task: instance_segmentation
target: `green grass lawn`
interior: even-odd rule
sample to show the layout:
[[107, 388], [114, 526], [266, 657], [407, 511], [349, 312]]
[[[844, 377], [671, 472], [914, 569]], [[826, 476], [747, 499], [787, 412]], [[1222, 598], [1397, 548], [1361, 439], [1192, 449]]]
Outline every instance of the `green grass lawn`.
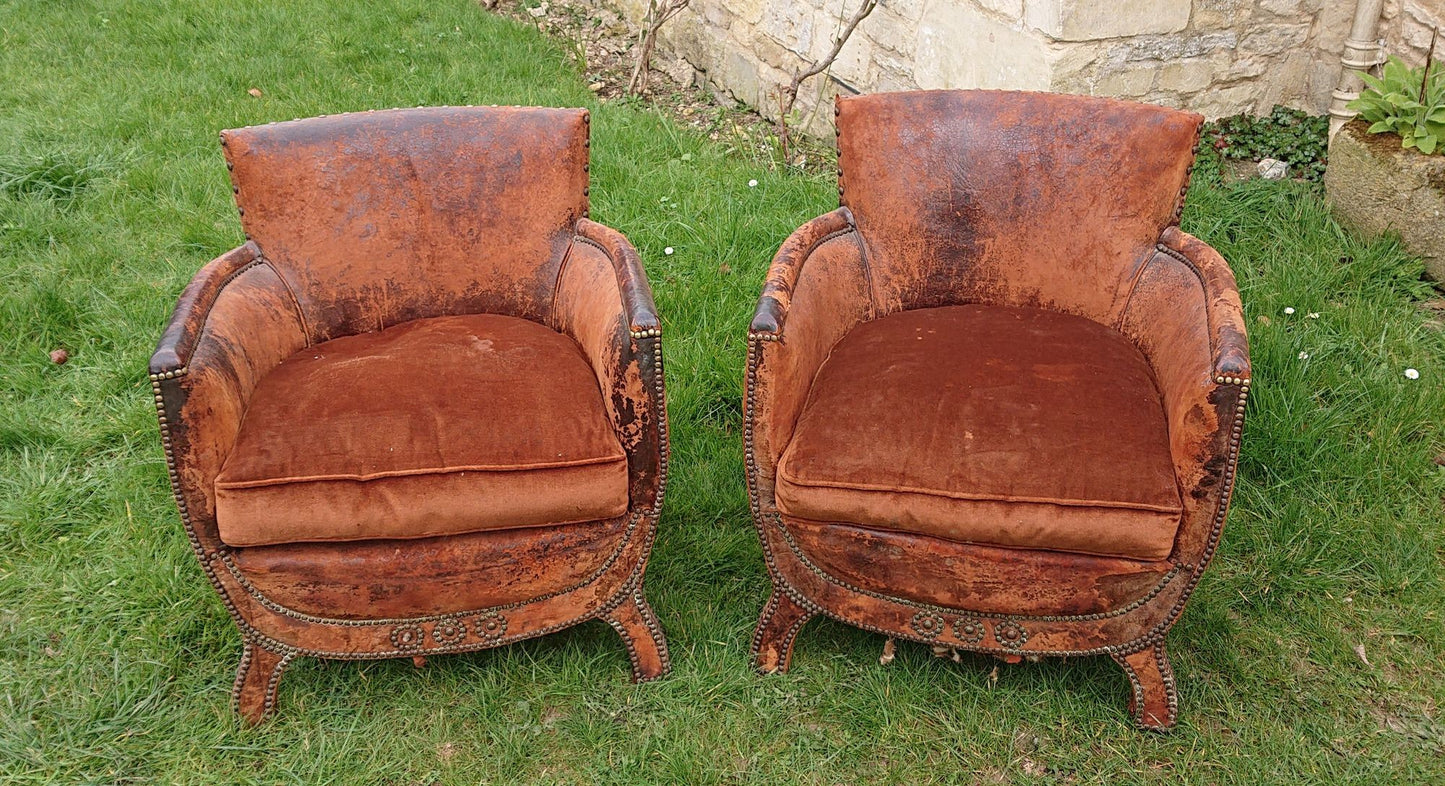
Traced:
[[[745, 330], [771, 253], [795, 225], [836, 205], [832, 178], [770, 170], [634, 105], [596, 103], [565, 47], [463, 0], [175, 0], [0, 2], [0, 783], [722, 783], [1445, 782], [1445, 469], [1431, 460], [1445, 452], [1445, 330], [1426, 308], [1420, 265], [1392, 242], [1356, 239], [1332, 223], [1316, 191], [1297, 183], [1212, 187], [1204, 165], [1183, 222], [1231, 260], [1245, 295], [1255, 372], [1238, 489], [1221, 550], [1170, 641], [1182, 689], [1182, 724], [1168, 737], [1135, 732], [1126, 714], [1127, 682], [1107, 658], [1011, 665], [972, 655], [955, 664], [907, 643], [889, 667], [878, 665], [882, 637], [821, 620], [803, 629], [790, 675], [754, 676], [746, 647], [769, 586], [744, 494], [740, 425]], [[224, 127], [394, 105], [491, 103], [593, 107], [593, 216], [626, 232], [644, 256], [666, 326], [674, 476], [647, 582], [677, 664], [670, 679], [633, 687], [622, 643], [603, 622], [490, 652], [431, 659], [431, 664], [299, 661], [282, 682], [279, 715], [260, 729], [243, 729], [227, 701], [241, 640], [189, 550], [169, 490], [144, 365], [181, 288], [205, 261], [242, 241], [215, 132]], [[68, 365], [48, 361], [57, 346], [72, 352]]]

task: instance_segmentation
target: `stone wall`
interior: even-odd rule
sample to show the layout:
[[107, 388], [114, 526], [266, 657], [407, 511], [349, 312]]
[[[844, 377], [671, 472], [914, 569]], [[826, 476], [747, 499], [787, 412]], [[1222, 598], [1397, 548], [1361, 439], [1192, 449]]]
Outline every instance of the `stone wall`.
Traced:
[[[828, 75], [815, 78], [801, 90], [796, 110], [804, 127], [823, 132], [831, 122], [831, 112], [816, 111], [837, 92], [969, 87], [1045, 90], [1122, 97], [1193, 109], [1214, 118], [1241, 112], [1265, 113], [1277, 103], [1323, 114], [1340, 73], [1340, 55], [1353, 18], [1355, 0], [882, 0], [870, 16], [861, 22]], [[659, 41], [665, 57], [684, 58], [695, 70], [697, 78], [721, 96], [745, 103], [772, 117], [777, 113], [778, 89], [793, 73], [822, 58], [861, 0], [692, 0], [690, 7], [665, 27]], [[1389, 46], [1422, 61], [1431, 23], [1440, 23], [1445, 0], [1388, 0], [1381, 33]], [[618, 0], [634, 23], [646, 13], [647, 0]]]
[[1432, 29], [1439, 29], [1442, 37], [1437, 45], [1436, 60], [1445, 59], [1445, 0], [1387, 0], [1384, 7], [1380, 36], [1385, 41], [1386, 53], [1400, 55], [1406, 62], [1416, 66], [1423, 64], [1430, 41]]

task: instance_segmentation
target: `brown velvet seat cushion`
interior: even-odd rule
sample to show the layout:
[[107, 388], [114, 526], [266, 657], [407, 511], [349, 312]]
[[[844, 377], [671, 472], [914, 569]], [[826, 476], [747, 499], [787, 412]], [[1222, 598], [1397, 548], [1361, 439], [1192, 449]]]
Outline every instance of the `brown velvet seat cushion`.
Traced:
[[232, 546], [417, 537], [605, 519], [624, 514], [629, 507], [627, 459], [606, 415], [596, 376], [575, 341], [539, 324], [505, 315], [475, 315], [417, 320], [383, 330], [320, 343], [286, 359], [257, 385], [234, 446], [216, 481], [216, 516], [221, 539]]
[[779, 511], [798, 518], [906, 530], [971, 543], [1151, 559], [1169, 555], [1182, 511], [1168, 442], [1166, 418], [1152, 372], [1142, 354], [1121, 334], [1087, 319], [1036, 309], [969, 305], [905, 311], [862, 324], [839, 341], [815, 377], [807, 401], [779, 465], [776, 495]]

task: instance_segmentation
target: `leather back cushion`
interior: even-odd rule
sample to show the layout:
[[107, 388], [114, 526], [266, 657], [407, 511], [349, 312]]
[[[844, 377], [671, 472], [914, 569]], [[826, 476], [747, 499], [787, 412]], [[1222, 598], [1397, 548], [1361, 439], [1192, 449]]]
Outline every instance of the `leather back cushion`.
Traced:
[[990, 91], [921, 91], [842, 98], [837, 104], [843, 204], [851, 208], [869, 247], [875, 302], [882, 312], [974, 302], [1046, 308], [1113, 324], [1137, 272], [1149, 257], [1161, 231], [1175, 219], [1202, 116], [1148, 105], [1078, 96]]
[[585, 110], [534, 108], [445, 108], [370, 111], [225, 131], [222, 135], [245, 230], [295, 293], [313, 342], [380, 329], [412, 319], [471, 313], [498, 313], [546, 322], [559, 268], [575, 222], [586, 210], [587, 119]]

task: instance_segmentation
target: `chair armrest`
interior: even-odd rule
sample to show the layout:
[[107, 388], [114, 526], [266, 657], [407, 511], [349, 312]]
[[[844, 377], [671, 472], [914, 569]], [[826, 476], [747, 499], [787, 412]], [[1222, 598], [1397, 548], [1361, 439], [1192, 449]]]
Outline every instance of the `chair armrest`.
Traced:
[[745, 435], [750, 488], [755, 504], [773, 505], [773, 480], [778, 459], [788, 443], [814, 377], [835, 344], [851, 329], [875, 316], [865, 248], [847, 208], [841, 208], [805, 223], [784, 242], [772, 262], [750, 329], [746, 384]]
[[291, 292], [250, 242], [214, 260], [200, 270], [184, 291], [150, 361], [150, 375], [173, 489], [187, 531], [198, 550], [213, 550], [221, 545], [215, 528], [214, 482], [233, 445], [252, 391], [263, 376], [287, 357], [309, 345], [305, 326]]
[[576, 232], [558, 277], [553, 304], [553, 328], [576, 340], [597, 376], [606, 411], [629, 459], [629, 493], [634, 509], [659, 509], [666, 481], [667, 431], [660, 323], [640, 256], [620, 232], [584, 218], [577, 223]]
[[1193, 268], [1204, 288], [1206, 317], [1209, 328], [1213, 376], [1239, 384], [1240, 380], [1249, 381], [1251, 373], [1242, 303], [1232, 270], [1217, 251], [1202, 241], [1170, 225], [1161, 236], [1160, 249], [1175, 259]]
[[750, 328], [750, 334], [780, 338], [792, 303], [793, 294], [805, 263], [816, 248], [828, 240], [856, 230], [851, 212], [844, 207], [818, 217], [802, 225], [786, 239], [772, 261]]
[[231, 280], [251, 266], [260, 263], [261, 253], [255, 243], [249, 241], [243, 245], [227, 252], [200, 269], [180, 295], [171, 318], [160, 339], [150, 362], [150, 372], [154, 374], [183, 369], [189, 362], [210, 311], [218, 295]]
[[1171, 559], [1202, 568], [1212, 555], [1220, 533], [1233, 485], [1246, 399], [1251, 382], [1249, 356], [1241, 302], [1232, 272], [1218, 253], [1204, 243], [1172, 227], [1166, 230], [1156, 251], [1141, 273], [1120, 322], [1120, 330], [1132, 339], [1149, 361], [1158, 383], [1168, 421], [1170, 448], [1184, 510]]
[[653, 330], [660, 330], [661, 326], [655, 307], [650, 286], [638, 253], [626, 238], [619, 232], [605, 225], [584, 218], [577, 221], [577, 235], [605, 253], [613, 267], [630, 331], [636, 333]]

